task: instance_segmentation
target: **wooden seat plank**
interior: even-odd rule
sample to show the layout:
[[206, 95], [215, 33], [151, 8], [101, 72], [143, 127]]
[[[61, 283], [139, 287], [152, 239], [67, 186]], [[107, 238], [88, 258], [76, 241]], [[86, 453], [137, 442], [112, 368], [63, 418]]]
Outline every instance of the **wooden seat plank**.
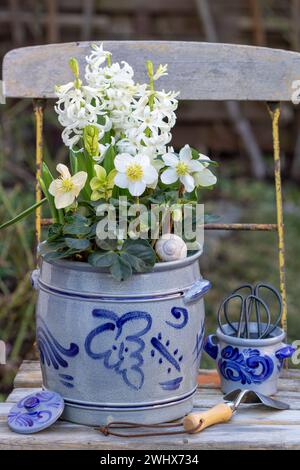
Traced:
[[0, 422], [0, 449], [86, 449], [109, 450], [128, 449], [132, 450], [139, 449], [161, 449], [166, 450], [171, 449], [182, 450], [195, 449], [199, 450], [204, 449], [299, 449], [299, 425], [286, 425], [280, 424], [268, 425], [262, 424], [256, 425], [236, 424], [234, 420], [230, 423], [208, 428], [203, 432], [196, 435], [165, 436], [136, 438], [121, 438], [113, 436], [104, 436], [93, 428], [62, 422], [58, 422], [49, 429], [37, 434], [30, 435], [12, 434], [8, 429], [6, 423]]
[[[137, 449], [158, 450], [249, 449], [300, 449], [300, 375], [299, 370], [283, 371], [283, 376], [280, 380], [280, 390], [276, 396], [278, 399], [285, 400], [290, 404], [290, 410], [278, 411], [259, 406], [242, 405], [229, 423], [214, 426], [197, 435], [164, 436], [136, 438], [120, 438], [112, 436], [104, 436], [92, 427], [78, 425], [64, 421], [59, 421], [49, 429], [37, 434], [29, 435], [19, 435], [11, 432], [6, 423], [7, 415], [11, 406], [26, 395], [41, 389], [41, 373], [39, 363], [26, 361], [21, 366], [15, 380], [16, 387], [8, 397], [7, 402], [0, 404], [0, 449], [62, 449], [133, 450]], [[194, 405], [194, 411], [206, 410], [223, 400], [221, 390], [216, 388], [199, 388], [195, 396]], [[214, 378], [216, 371], [200, 370], [201, 375]]]

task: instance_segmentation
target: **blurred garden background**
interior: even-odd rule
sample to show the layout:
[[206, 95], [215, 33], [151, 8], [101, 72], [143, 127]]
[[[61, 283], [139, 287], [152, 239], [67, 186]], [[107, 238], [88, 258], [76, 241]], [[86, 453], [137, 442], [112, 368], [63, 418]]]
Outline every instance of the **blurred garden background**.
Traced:
[[[162, 40], [215, 41], [264, 46], [300, 51], [300, 0], [67, 0], [0, 0], [0, 62], [7, 51], [17, 47], [39, 44], [86, 40], [99, 41], [108, 39], [129, 40], [153, 39]], [[179, 102], [178, 121], [173, 133], [175, 147], [180, 147], [187, 142], [220, 163], [218, 170], [218, 185], [214, 191], [202, 191], [206, 210], [219, 216], [219, 222], [276, 223], [271, 124], [267, 109], [263, 103], [240, 103]], [[30, 285], [30, 271], [35, 267], [34, 221], [32, 217], [0, 233], [0, 339], [7, 343], [7, 365], [0, 367], [0, 400], [4, 398], [11, 388], [13, 379], [21, 359], [35, 356], [34, 341], [34, 320], [35, 294]], [[214, 288], [206, 298], [207, 323], [209, 332], [214, 330], [216, 310], [222, 298], [241, 283], [263, 280], [278, 287], [278, 265], [275, 232], [206, 232], [206, 245], [201, 264], [203, 275], [212, 281]], [[0, 224], [23, 210], [34, 201], [35, 144], [32, 105], [31, 100], [7, 100], [6, 104], [0, 106]], [[300, 256], [299, 246], [300, 230], [300, 131], [300, 108], [289, 103], [283, 103], [281, 111], [281, 133], [287, 266], [288, 318], [289, 340], [300, 339], [300, 318], [298, 307]], [[49, 155], [55, 161], [67, 160], [67, 151], [60, 139], [60, 128], [53, 110], [53, 102], [48, 101], [45, 117], [45, 159], [49, 164]], [[203, 365], [210, 365], [209, 360], [203, 357]]]

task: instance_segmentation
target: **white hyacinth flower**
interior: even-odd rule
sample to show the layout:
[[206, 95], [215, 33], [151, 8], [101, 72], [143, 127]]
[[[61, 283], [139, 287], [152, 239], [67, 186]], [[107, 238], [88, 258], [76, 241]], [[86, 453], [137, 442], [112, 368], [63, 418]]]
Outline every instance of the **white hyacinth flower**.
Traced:
[[164, 162], [169, 168], [164, 171], [161, 176], [161, 181], [165, 184], [172, 184], [179, 180], [184, 186], [186, 192], [192, 192], [196, 186], [209, 186], [214, 185], [217, 179], [210, 170], [209, 170], [200, 162], [192, 158], [192, 151], [188, 144], [186, 145], [180, 150], [179, 155], [172, 153], [168, 153], [162, 156]]
[[95, 125], [99, 130], [99, 139], [103, 137], [104, 133], [111, 129], [111, 122], [107, 115], [102, 126], [98, 124], [98, 116], [106, 115], [102, 101], [97, 96], [96, 90], [88, 86], [80, 86], [80, 88], [76, 87], [74, 81], [67, 84], [56, 88], [56, 93], [59, 99], [56, 104], [55, 109], [58, 115], [58, 119], [61, 125], [65, 128], [62, 133], [62, 137], [63, 141], [67, 147], [71, 148], [78, 143], [82, 136], [84, 127], [91, 125]]
[[85, 77], [90, 86], [95, 87], [99, 90], [104, 91], [111, 86], [133, 89], [135, 90], [135, 85], [133, 79], [134, 72], [131, 66], [126, 62], [122, 60], [121, 65], [117, 63], [110, 64], [110, 58], [107, 65], [103, 67], [100, 66], [110, 57], [110, 53], [103, 51], [103, 45], [101, 44], [100, 46], [94, 45], [94, 49], [90, 55], [85, 58], [87, 63], [85, 71]]
[[163, 76], [168, 75], [167, 68], [168, 70], [168, 65], [166, 64], [164, 65], [160, 64], [157, 69], [154, 75], [153, 76], [153, 80], [157, 80]]
[[72, 176], [71, 175], [68, 168], [63, 164], [58, 164], [56, 168], [61, 175], [59, 178], [52, 181], [49, 187], [49, 192], [54, 198], [55, 205], [57, 209], [62, 209], [67, 207], [71, 205], [78, 196], [80, 192], [83, 188], [86, 182], [87, 178], [87, 172], [81, 171]]
[[92, 47], [91, 45], [92, 50], [91, 54], [85, 58], [88, 65], [92, 68], [97, 68], [105, 62], [111, 55], [111, 53], [103, 50], [103, 43], [99, 43], [101, 44], [92, 44]]
[[116, 144], [118, 151], [118, 153], [124, 153], [129, 154], [133, 156], [137, 153], [137, 148], [136, 144], [129, 140], [125, 138], [118, 140]]
[[147, 155], [140, 154], [133, 156], [124, 152], [123, 154], [119, 154], [115, 157], [114, 164], [117, 171], [117, 174], [114, 181], [116, 185], [121, 188], [127, 188], [132, 196], [141, 196], [147, 187], [152, 187], [158, 181], [158, 174], [155, 168], [151, 164], [150, 160]]
[[[133, 112], [132, 115], [133, 118], [136, 119], [137, 125], [137, 133], [144, 133], [146, 129], [150, 129], [151, 133], [159, 133], [159, 128], [163, 132], [169, 132], [169, 125], [164, 121], [164, 117], [161, 113], [156, 110], [151, 111], [149, 106], [147, 104], [143, 109], [139, 109]], [[141, 135], [141, 140], [143, 137]]]

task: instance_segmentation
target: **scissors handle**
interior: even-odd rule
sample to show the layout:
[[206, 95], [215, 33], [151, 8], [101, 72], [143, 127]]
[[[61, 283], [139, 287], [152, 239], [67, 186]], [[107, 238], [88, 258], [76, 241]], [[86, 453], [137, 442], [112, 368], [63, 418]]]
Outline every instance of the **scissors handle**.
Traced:
[[[266, 291], [270, 291], [275, 297], [278, 303], [279, 308], [277, 317], [276, 317], [274, 323], [272, 320], [272, 315], [270, 314], [270, 325], [268, 330], [264, 332], [264, 333], [262, 337], [268, 337], [278, 326], [281, 320], [282, 316], [283, 307], [282, 300], [281, 296], [277, 289], [272, 286], [268, 284], [263, 283], [259, 283], [255, 286], [254, 291], [255, 295], [261, 299], [260, 289], [265, 289]], [[270, 312], [270, 308], [269, 311]]]
[[[255, 310], [257, 330], [256, 339], [262, 339], [266, 334], [270, 327], [271, 317], [269, 309], [267, 305], [264, 300], [257, 296], [251, 293], [245, 300], [246, 321], [247, 327], [246, 336], [249, 340], [251, 332], [249, 326], [252, 322], [251, 321], [251, 317], [253, 308], [253, 304], [255, 306]], [[262, 332], [261, 325], [262, 327], [261, 318], [261, 311], [260, 306], [262, 306], [265, 312], [266, 320], [266, 326]]]
[[[227, 325], [231, 328], [233, 335], [237, 337], [248, 338], [250, 337], [252, 332], [250, 327], [252, 322], [251, 319], [254, 309], [255, 315], [255, 319], [257, 326], [256, 339], [262, 339], [268, 337], [278, 326], [282, 316], [282, 309], [283, 309], [281, 296], [277, 290], [272, 286], [264, 283], [257, 283], [254, 287], [249, 284], [243, 284], [236, 289], [227, 297], [223, 301], [218, 309], [217, 318], [219, 327], [223, 334], [228, 335], [228, 329], [224, 326]], [[271, 292], [275, 297], [279, 306], [279, 310], [274, 322], [272, 322], [272, 317], [270, 309], [266, 301], [262, 298], [261, 293], [263, 290]], [[240, 302], [240, 311], [238, 321], [234, 323], [230, 318], [230, 304], [234, 299], [238, 299]], [[248, 290], [248, 295], [243, 295], [242, 290]], [[223, 314], [225, 319], [225, 323], [226, 324], [222, 324], [222, 318]], [[262, 317], [264, 321], [262, 323]]]
[[[228, 335], [228, 331], [225, 330], [224, 325], [223, 325], [221, 320], [222, 316], [223, 313], [225, 318], [226, 323], [233, 331], [235, 335], [235, 336], [240, 337], [241, 333], [241, 329], [244, 315], [244, 311], [243, 304], [244, 306], [244, 301], [243, 297], [239, 294], [234, 293], [224, 299], [220, 306], [217, 314], [218, 324], [223, 334]], [[231, 321], [229, 317], [230, 313], [228, 311], [228, 305], [232, 300], [236, 298], [240, 300], [241, 303], [239, 319], [238, 323], [238, 327], [234, 326], [233, 322]]]

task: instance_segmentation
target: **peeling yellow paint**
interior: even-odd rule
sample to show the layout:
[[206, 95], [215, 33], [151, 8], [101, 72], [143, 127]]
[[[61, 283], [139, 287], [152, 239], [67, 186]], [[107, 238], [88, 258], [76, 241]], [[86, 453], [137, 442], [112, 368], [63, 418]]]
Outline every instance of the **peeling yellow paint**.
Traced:
[[284, 236], [283, 213], [282, 195], [281, 176], [280, 148], [279, 133], [280, 102], [276, 103], [271, 103], [268, 105], [270, 114], [272, 121], [273, 148], [274, 154], [274, 169], [275, 181], [276, 203], [277, 216], [278, 238], [279, 273], [280, 281], [280, 290], [282, 298], [283, 311], [282, 316], [281, 325], [285, 332], [287, 332], [287, 302], [286, 293], [285, 270], [285, 257]]
[[[44, 100], [34, 100], [34, 110], [36, 130], [36, 179], [35, 194], [36, 202], [40, 202], [42, 196], [40, 187], [38, 182], [41, 175], [41, 169], [43, 154], [43, 116]], [[37, 207], [35, 214], [35, 225], [36, 241], [37, 245], [41, 242], [41, 207]]]

